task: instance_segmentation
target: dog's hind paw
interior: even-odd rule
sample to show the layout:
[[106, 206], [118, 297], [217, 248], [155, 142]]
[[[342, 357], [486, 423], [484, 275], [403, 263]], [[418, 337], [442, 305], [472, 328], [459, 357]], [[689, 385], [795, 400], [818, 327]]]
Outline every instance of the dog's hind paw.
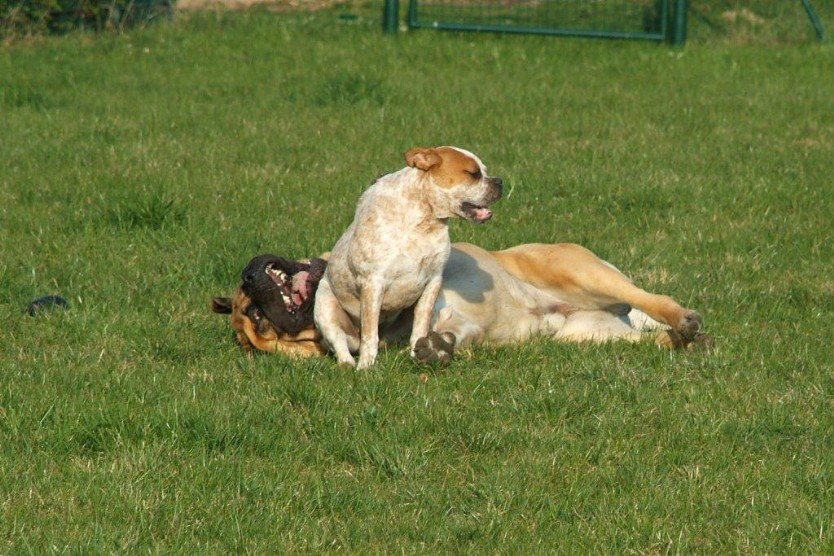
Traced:
[[454, 351], [454, 347], [456, 339], [453, 333], [447, 332], [441, 335], [435, 332], [430, 332], [428, 336], [418, 339], [412, 351], [413, 358], [422, 364], [433, 364], [437, 363], [444, 365], [451, 361]]
[[709, 352], [712, 350], [714, 343], [713, 337], [707, 333], [697, 332], [685, 348], [690, 352], [697, 351]]
[[668, 328], [665, 332], [665, 338], [659, 344], [675, 349], [683, 349], [690, 352], [710, 352], [714, 343], [713, 337], [709, 334], [704, 332], [697, 332], [690, 337], [684, 337], [681, 333]]
[[689, 342], [696, 340], [697, 337], [703, 325], [703, 319], [697, 311], [692, 310], [688, 310], [683, 316], [675, 328], [675, 330]]

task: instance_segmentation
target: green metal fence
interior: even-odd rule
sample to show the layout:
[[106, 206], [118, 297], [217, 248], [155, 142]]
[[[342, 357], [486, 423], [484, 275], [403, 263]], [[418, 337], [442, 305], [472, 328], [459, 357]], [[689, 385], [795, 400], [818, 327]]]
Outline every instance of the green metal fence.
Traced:
[[[676, 44], [683, 44], [685, 37], [687, 0], [409, 0], [408, 27], [457, 30], [547, 34], [552, 35], [638, 39], [662, 41], [667, 40]], [[397, 20], [396, 0], [387, 0], [385, 8], [386, 29], [395, 32], [389, 25]]]

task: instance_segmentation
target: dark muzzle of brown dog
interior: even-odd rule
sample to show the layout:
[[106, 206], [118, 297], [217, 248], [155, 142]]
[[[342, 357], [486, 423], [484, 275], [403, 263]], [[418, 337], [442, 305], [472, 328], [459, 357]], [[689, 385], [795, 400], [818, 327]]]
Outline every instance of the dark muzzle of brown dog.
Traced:
[[319, 259], [312, 259], [309, 264], [289, 260], [269, 254], [254, 257], [243, 270], [241, 288], [252, 302], [273, 325], [277, 330], [296, 335], [302, 330], [313, 325], [313, 312], [315, 293], [326, 267], [326, 261]]

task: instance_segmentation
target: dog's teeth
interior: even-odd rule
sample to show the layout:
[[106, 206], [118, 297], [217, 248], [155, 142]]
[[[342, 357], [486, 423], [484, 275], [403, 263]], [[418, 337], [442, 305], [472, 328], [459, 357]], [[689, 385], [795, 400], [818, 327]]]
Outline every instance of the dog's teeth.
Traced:
[[271, 266], [266, 269], [266, 272], [274, 282], [279, 283], [286, 283], [288, 279], [288, 275], [281, 270]]

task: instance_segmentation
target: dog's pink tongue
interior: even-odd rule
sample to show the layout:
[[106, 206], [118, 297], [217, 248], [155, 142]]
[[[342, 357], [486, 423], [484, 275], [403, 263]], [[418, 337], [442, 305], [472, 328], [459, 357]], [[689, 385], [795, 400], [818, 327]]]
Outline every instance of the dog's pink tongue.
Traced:
[[309, 272], [305, 271], [301, 271], [294, 275], [292, 281], [292, 300], [294, 304], [301, 305], [307, 298], [309, 294], [308, 283]]
[[493, 214], [491, 210], [487, 208], [483, 207], [479, 207], [474, 210], [474, 215], [477, 222], [484, 222], [490, 219]]

